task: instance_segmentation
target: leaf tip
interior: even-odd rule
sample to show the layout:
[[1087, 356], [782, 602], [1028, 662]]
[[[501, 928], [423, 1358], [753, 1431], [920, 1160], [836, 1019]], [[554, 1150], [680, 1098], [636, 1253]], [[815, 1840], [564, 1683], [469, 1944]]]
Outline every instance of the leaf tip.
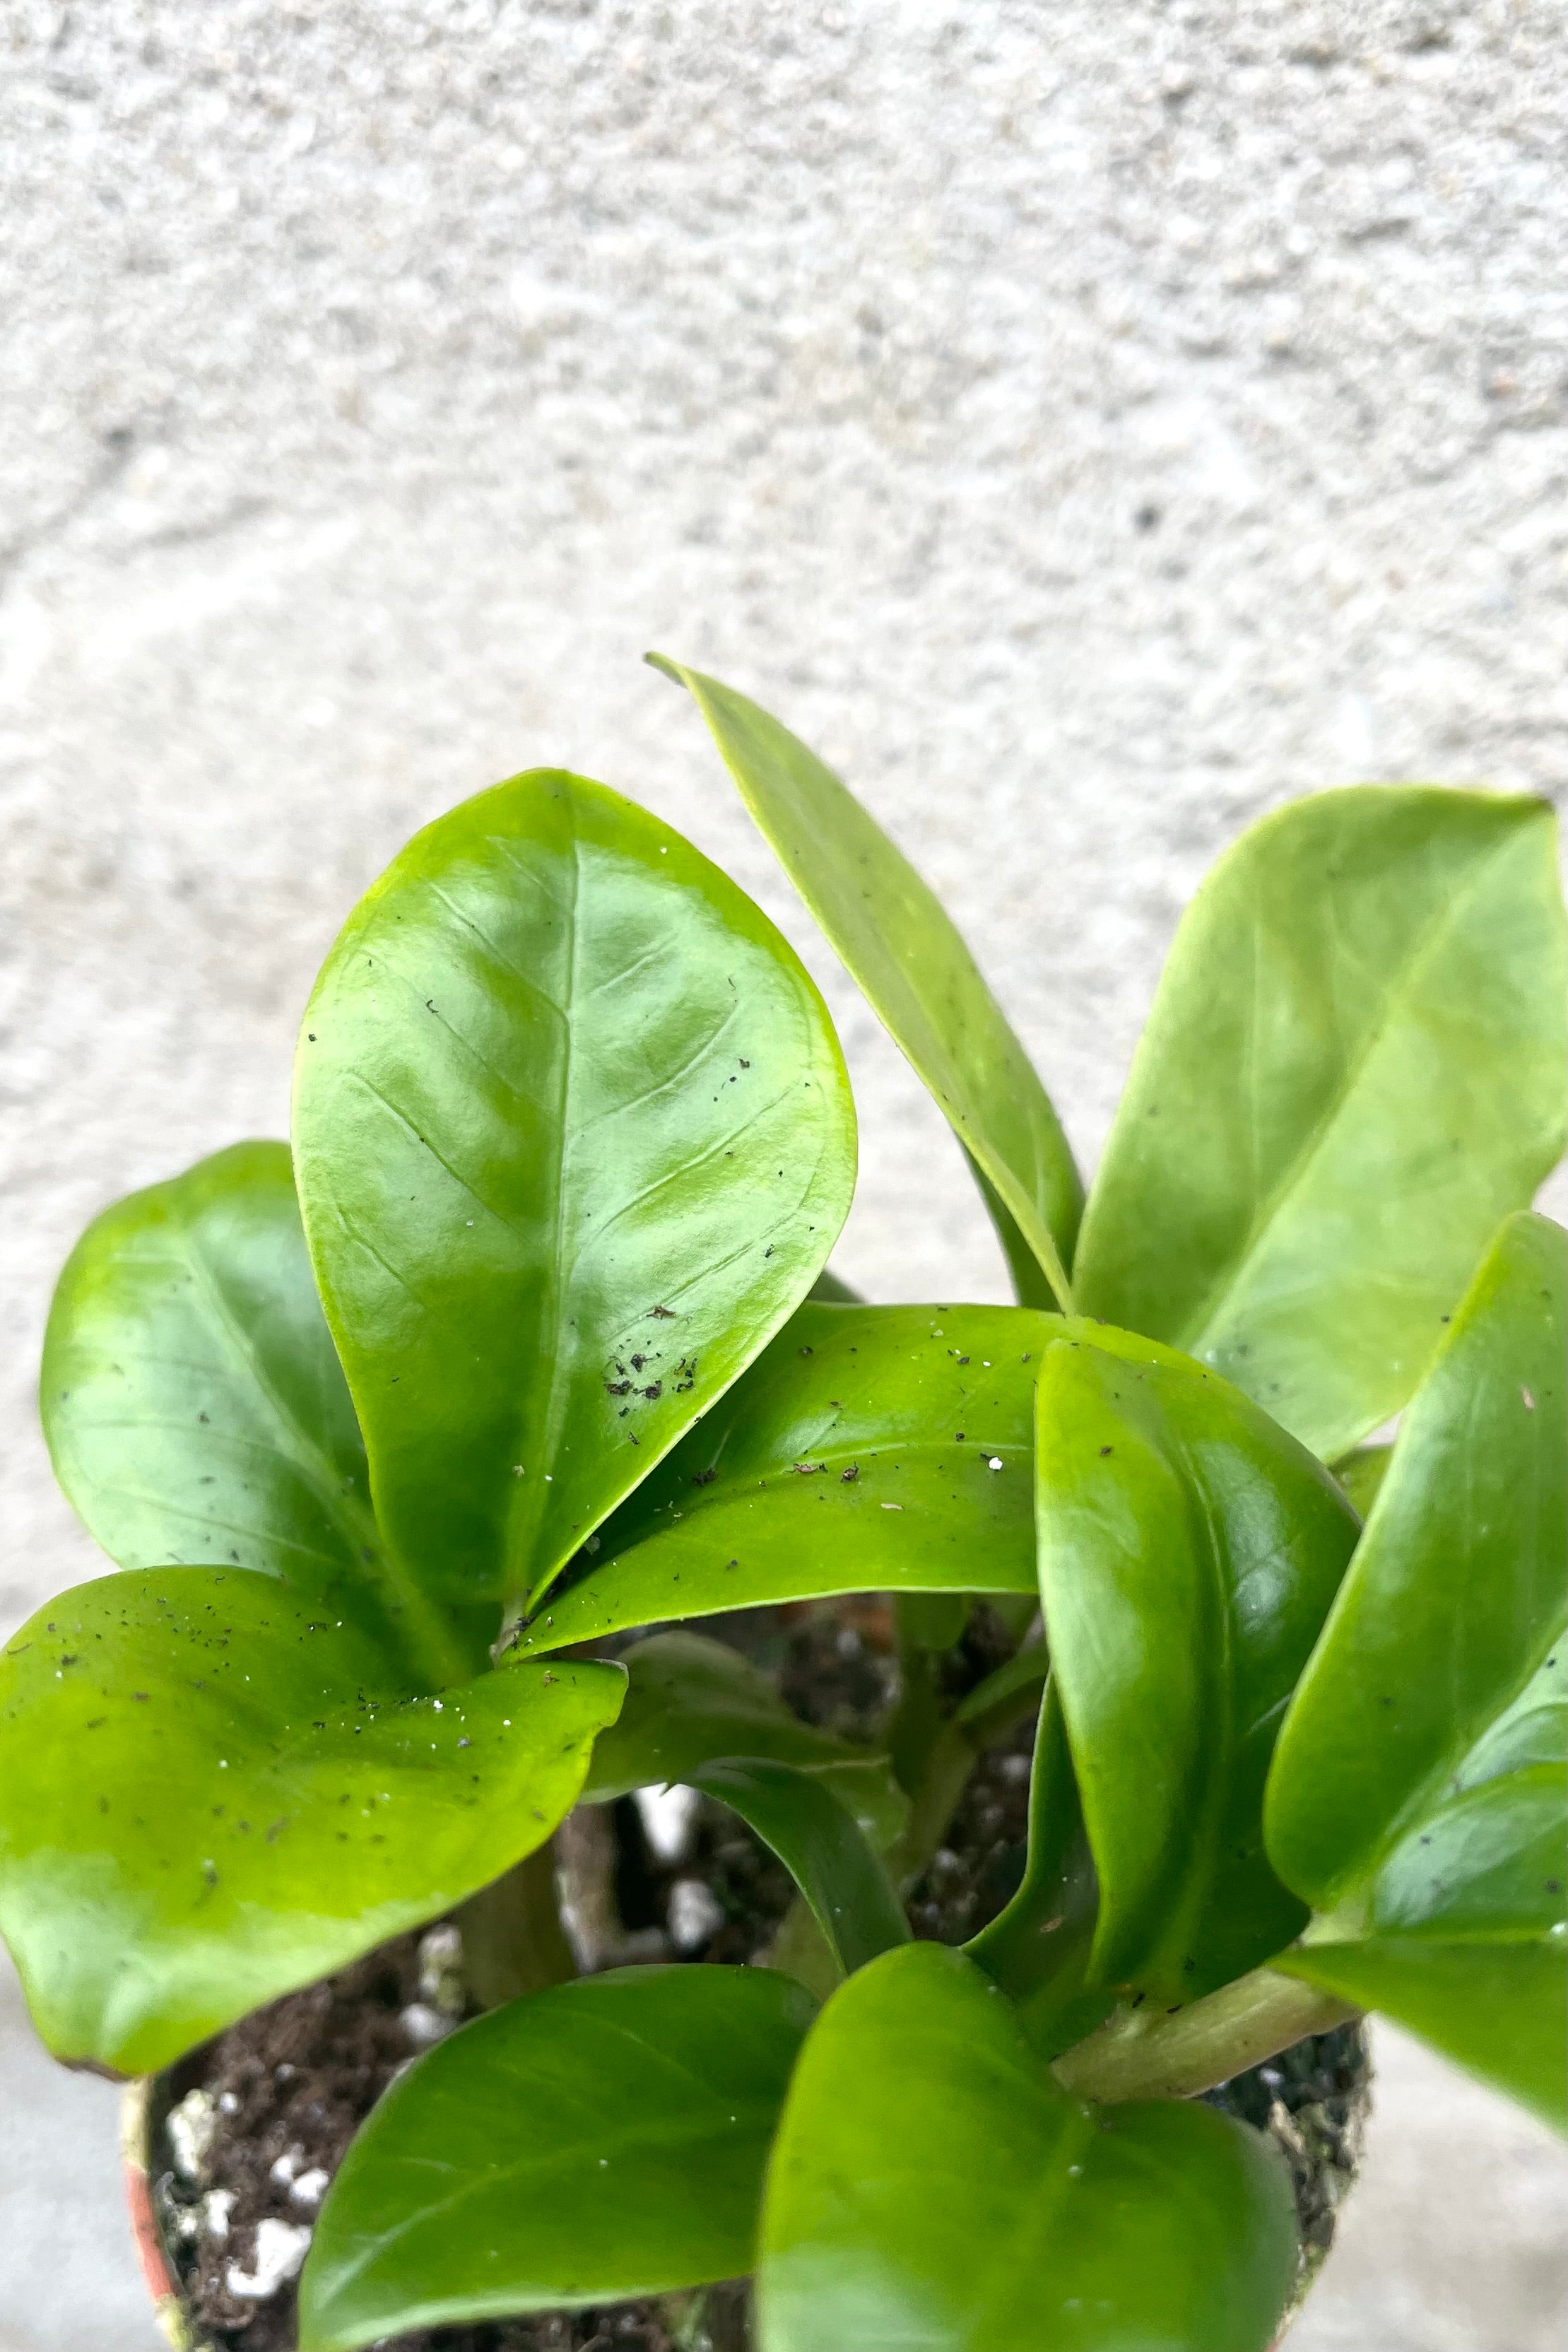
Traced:
[[643, 656], [645, 664], [669, 677], [676, 685], [684, 687], [688, 683], [685, 672], [681, 666], [671, 658], [654, 650], [647, 650]]

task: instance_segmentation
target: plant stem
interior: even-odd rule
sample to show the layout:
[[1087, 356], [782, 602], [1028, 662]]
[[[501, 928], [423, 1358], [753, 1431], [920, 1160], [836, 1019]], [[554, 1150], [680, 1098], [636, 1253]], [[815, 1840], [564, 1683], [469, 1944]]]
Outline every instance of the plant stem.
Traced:
[[980, 1753], [998, 1741], [1036, 1706], [1046, 1669], [1046, 1653], [1038, 1644], [1014, 1655], [967, 1696], [954, 1716], [938, 1723], [925, 1752], [923, 1767], [912, 1788], [910, 1816], [903, 1835], [889, 1862], [895, 1874], [906, 1883], [925, 1869], [940, 1845]]
[[464, 1972], [471, 1996], [485, 2010], [573, 1978], [578, 1971], [559, 1918], [551, 1841], [547, 1843], [461, 1906], [456, 1916], [464, 1938]]
[[1305, 2037], [1350, 2021], [1361, 2013], [1351, 2005], [1265, 1967], [1170, 2014], [1124, 2011], [1055, 2062], [1055, 2077], [1071, 2094], [1104, 2103], [1196, 2095], [1260, 2063]]

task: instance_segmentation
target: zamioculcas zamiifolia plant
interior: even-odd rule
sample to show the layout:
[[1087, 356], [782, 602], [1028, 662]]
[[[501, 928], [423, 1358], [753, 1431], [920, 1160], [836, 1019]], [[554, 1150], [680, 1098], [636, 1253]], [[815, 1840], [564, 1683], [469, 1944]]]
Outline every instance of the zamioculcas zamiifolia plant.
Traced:
[[[740, 694], [666, 663], [695, 698], [757, 822], [967, 1153], [1016, 1280], [1017, 1307], [863, 1305], [822, 1273], [852, 1192], [856, 1132], [842, 1059], [818, 992], [768, 919], [681, 837], [601, 785], [549, 770], [517, 776], [427, 827], [362, 899], [328, 958], [301, 1025], [291, 1143], [243, 1143], [104, 1212], [65, 1267], [46, 1342], [42, 1410], [60, 1482], [118, 1571], [68, 1592], [12, 1638], [0, 1663], [0, 1919], [43, 2039], [62, 2060], [141, 2074], [408, 1928], [457, 1913], [476, 2015], [402, 2074], [361, 2130], [322, 2205], [299, 2288], [306, 2352], [345, 2352], [416, 2327], [668, 2294], [750, 2274], [759, 2352], [1258, 2351], [1275, 2337], [1297, 2276], [1293, 2200], [1277, 2147], [1195, 2095], [1365, 2010], [1380, 2011], [1543, 2117], [1563, 2121], [1563, 1236], [1529, 1205], [1563, 1141], [1563, 928], [1550, 812], [1535, 800], [1419, 786], [1328, 791], [1270, 815], [1222, 857], [1184, 919], [1088, 1200], [1048, 1097], [957, 934], [899, 852], [819, 760]], [[800, 1892], [766, 1967], [631, 1966], [576, 1978], [558, 1919], [550, 1838], [570, 1810], [675, 1782], [718, 1799], [786, 1864]], [[859, 1592], [894, 1597], [903, 1685], [874, 1744], [809, 1725], [724, 1633], [733, 1612]], [[941, 1843], [977, 1753], [1037, 1712], [1027, 1855], [1010, 1901], [964, 1947], [911, 1940], [904, 1895]], [[981, 1601], [1012, 1652], [957, 1699], [943, 1665]]]

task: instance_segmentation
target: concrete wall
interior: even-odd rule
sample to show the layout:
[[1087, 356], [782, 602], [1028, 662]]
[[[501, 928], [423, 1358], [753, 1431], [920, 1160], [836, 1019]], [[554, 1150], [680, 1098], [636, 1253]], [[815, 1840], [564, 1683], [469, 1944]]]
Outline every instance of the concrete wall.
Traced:
[[[30, 1393], [52, 1271], [99, 1204], [240, 1133], [282, 1130], [292, 1029], [310, 975], [350, 901], [413, 825], [494, 777], [540, 760], [575, 764], [646, 799], [726, 862], [805, 945], [841, 1020], [865, 1127], [865, 1178], [841, 1263], [877, 1296], [1002, 1295], [999, 1265], [942, 1124], [802, 929], [683, 700], [637, 659], [658, 644], [751, 686], [842, 767], [950, 899], [1092, 1159], [1179, 907], [1209, 857], [1243, 820], [1300, 790], [1355, 777], [1417, 775], [1558, 790], [1566, 773], [1568, 22], [1551, 0], [875, 0], [524, 5], [507, 0], [0, 0], [0, 917], [4, 1518], [0, 1626], [97, 1561], [48, 1485]], [[1299, 2340], [1321, 2352], [1529, 2352], [1557, 2338], [1565, 2168], [1531, 2128], [1393, 2042], [1378, 2153], [1351, 2238]], [[45, 2068], [5, 2011], [0, 2352], [146, 2345], [114, 2205], [107, 2094]]]

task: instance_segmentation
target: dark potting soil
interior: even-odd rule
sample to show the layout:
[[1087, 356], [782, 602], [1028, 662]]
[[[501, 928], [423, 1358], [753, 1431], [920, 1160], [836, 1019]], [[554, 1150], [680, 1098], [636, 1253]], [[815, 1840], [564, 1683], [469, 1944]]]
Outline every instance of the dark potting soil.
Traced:
[[[152, 2137], [153, 2196], [199, 2342], [215, 2352], [294, 2352], [297, 2273], [321, 2195], [358, 2126], [397, 2072], [462, 2018], [460, 1936], [444, 1923], [392, 1942], [331, 1979], [267, 2006], [216, 2039], [162, 2081]], [[579, 1809], [557, 1837], [564, 1910], [584, 1973], [637, 1959], [745, 1963], [765, 1951], [794, 1898], [789, 1874], [732, 1812], [701, 1798], [673, 1831], [630, 1798], [609, 1809]], [[1353, 2176], [1366, 2095], [1365, 2050], [1356, 2028], [1308, 2042], [1209, 2095], [1213, 2102], [1279, 2138], [1294, 2169], [1309, 2278], [1333, 2235], [1334, 2215]], [[887, 1605], [870, 1599], [827, 1610], [756, 1612], [714, 1625], [772, 1671], [795, 1711], [825, 1729], [863, 1738], [883, 1713], [896, 1680]], [[1025, 1851], [1032, 1722], [1024, 1724], [979, 1760], [940, 1850], [906, 1900], [915, 1937], [960, 1943], [998, 1915], [1020, 1880]], [[742, 2281], [691, 2295], [388, 2338], [385, 2352], [747, 2352], [749, 2293]], [[950, 1696], [974, 1685], [1012, 1646], [987, 1612], [977, 1611], [964, 1643], [942, 1665]]]

